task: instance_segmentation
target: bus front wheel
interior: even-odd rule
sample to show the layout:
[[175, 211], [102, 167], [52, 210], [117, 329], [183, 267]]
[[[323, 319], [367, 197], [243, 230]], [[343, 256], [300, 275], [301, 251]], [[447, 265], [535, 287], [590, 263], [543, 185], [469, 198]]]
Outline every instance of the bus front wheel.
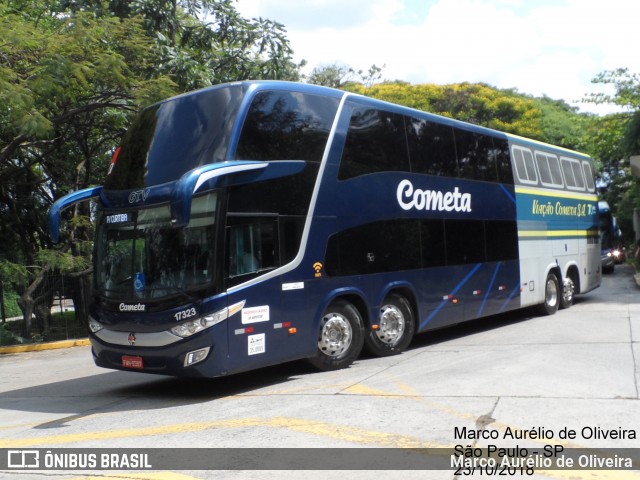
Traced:
[[362, 349], [364, 341], [364, 330], [362, 317], [354, 305], [342, 299], [332, 302], [326, 310], [321, 320], [318, 336], [318, 349], [315, 356], [309, 359], [312, 365], [323, 371], [337, 370], [349, 366], [359, 355]]
[[405, 350], [408, 346], [412, 338], [415, 331], [415, 323], [413, 314], [409, 303], [404, 297], [397, 294], [390, 294], [383, 302], [380, 309], [380, 313], [377, 325], [369, 330], [365, 337], [365, 345], [368, 351], [374, 355], [379, 356], [387, 356], [399, 353]]
[[554, 273], [550, 272], [547, 277], [545, 284], [544, 301], [539, 307], [540, 313], [544, 315], [552, 315], [556, 313], [559, 307], [562, 293], [561, 292], [559, 282], [557, 277]]

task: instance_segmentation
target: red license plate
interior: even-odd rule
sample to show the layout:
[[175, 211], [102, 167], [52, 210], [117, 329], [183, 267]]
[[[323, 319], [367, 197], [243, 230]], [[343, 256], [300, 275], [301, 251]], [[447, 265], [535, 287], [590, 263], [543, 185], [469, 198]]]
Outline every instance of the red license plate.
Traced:
[[124, 367], [131, 368], [140, 369], [144, 368], [143, 363], [143, 358], [139, 356], [129, 356], [123, 355], [122, 358], [122, 364]]

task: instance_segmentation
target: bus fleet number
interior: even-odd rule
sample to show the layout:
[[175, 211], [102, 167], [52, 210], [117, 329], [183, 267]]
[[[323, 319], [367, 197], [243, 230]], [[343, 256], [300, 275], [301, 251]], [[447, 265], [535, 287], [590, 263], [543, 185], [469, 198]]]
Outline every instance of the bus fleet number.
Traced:
[[191, 317], [196, 315], [196, 309], [192, 307], [192, 308], [187, 309], [176, 313], [174, 316], [177, 322], [178, 321], [183, 320]]

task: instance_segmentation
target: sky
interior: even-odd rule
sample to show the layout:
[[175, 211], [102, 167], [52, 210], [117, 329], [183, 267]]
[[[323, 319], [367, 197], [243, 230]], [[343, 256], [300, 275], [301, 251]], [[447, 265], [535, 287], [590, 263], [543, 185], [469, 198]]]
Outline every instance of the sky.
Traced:
[[624, 68], [640, 73], [640, 1], [632, 0], [235, 0], [236, 9], [246, 18], [262, 17], [284, 24], [296, 62], [307, 60], [306, 74], [314, 67], [337, 64], [366, 72], [372, 64], [383, 67], [382, 76], [384, 80], [402, 80], [415, 84], [428, 83], [443, 84], [465, 82], [482, 82], [500, 88], [515, 88], [521, 93], [564, 100], [584, 112], [609, 113], [615, 108], [582, 103], [582, 99], [590, 93], [612, 92], [611, 87], [592, 83], [594, 77], [603, 71]]

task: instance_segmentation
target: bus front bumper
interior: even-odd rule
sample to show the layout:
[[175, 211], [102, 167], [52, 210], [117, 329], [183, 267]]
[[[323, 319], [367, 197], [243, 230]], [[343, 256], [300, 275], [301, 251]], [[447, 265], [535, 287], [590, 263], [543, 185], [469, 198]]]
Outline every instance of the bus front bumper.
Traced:
[[209, 377], [223, 376], [227, 374], [225, 362], [226, 352], [222, 352], [225, 342], [214, 342], [210, 332], [203, 333], [173, 344], [160, 347], [144, 347], [115, 345], [104, 342], [91, 333], [90, 338], [95, 365], [105, 368], [127, 371], [183, 377]]

